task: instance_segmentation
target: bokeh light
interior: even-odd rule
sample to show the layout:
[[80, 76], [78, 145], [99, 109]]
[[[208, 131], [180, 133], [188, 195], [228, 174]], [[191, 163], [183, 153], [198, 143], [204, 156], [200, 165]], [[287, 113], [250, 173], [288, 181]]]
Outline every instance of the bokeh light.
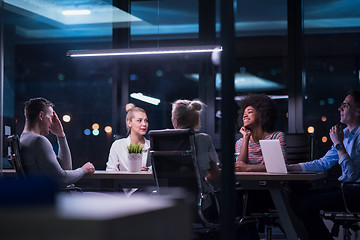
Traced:
[[99, 124], [98, 123], [94, 123], [92, 126], [92, 129], [97, 130], [99, 129]]
[[98, 136], [99, 134], [99, 130], [98, 129], [94, 129], [92, 132], [92, 133], [94, 136]]
[[66, 115], [68, 114], [64, 115], [63, 116], [62, 118], [64, 122], [70, 122], [71, 120], [71, 119], [70, 115]]
[[328, 141], [327, 137], [325, 136], [322, 137], [322, 142], [325, 143]]
[[92, 133], [91, 132], [90, 129], [85, 129], [84, 132], [85, 135], [88, 136]]
[[307, 129], [308, 133], [313, 134], [315, 130], [313, 126], [309, 126]]
[[321, 119], [324, 123], [325, 122], [327, 121], [327, 117], [326, 116], [322, 116]]
[[112, 127], [110, 126], [106, 126], [104, 129], [106, 133], [111, 133], [112, 131]]
[[328, 98], [327, 100], [328, 104], [334, 104], [335, 102], [334, 98]]

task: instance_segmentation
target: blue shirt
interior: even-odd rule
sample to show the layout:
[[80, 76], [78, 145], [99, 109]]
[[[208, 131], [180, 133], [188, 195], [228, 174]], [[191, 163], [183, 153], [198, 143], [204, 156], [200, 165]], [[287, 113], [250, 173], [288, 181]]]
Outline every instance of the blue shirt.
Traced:
[[342, 170], [342, 174], [338, 180], [344, 182], [355, 181], [360, 182], [360, 129], [360, 125], [357, 125], [350, 133], [348, 128], [344, 128], [344, 136], [343, 144], [348, 154], [345, 154], [339, 159], [338, 151], [335, 149], [335, 145], [332, 146], [330, 150], [326, 153], [324, 157], [310, 162], [300, 163], [300, 165], [303, 171], [322, 172], [329, 170], [333, 166], [338, 162]]

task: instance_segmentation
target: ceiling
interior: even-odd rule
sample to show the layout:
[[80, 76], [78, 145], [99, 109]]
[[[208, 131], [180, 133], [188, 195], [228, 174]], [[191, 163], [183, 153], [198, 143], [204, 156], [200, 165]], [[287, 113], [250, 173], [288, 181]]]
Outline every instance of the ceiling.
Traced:
[[[183, 36], [190, 37], [197, 37], [198, 29], [198, 2], [193, 0], [175, 0], [143, 1], [135, 0], [131, 1], [131, 15], [113, 6], [111, 0], [3, 0], [7, 16], [5, 20], [6, 24], [15, 26], [16, 35], [24, 39], [84, 38], [103, 37], [111, 37], [113, 26], [119, 28], [131, 25], [131, 36], [138, 39], [167, 38]], [[255, 1], [237, 0], [235, 7], [236, 14], [235, 27], [237, 36], [275, 35], [286, 34], [287, 22], [287, 0], [259, 0]], [[358, 11], [360, 7], [360, 0], [304, 0], [305, 32], [310, 33], [350, 32], [359, 31], [360, 27], [360, 15]], [[72, 16], [64, 16], [62, 10], [91, 10], [90, 15]], [[217, 31], [220, 30], [219, 18], [220, 14], [217, 9]]]

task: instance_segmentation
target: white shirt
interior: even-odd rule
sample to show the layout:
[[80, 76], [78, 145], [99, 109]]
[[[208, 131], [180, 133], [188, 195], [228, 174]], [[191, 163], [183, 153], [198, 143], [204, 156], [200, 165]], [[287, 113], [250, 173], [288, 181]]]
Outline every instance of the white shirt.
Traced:
[[[130, 144], [131, 143], [130, 136], [126, 137], [128, 138], [124, 138], [114, 141], [110, 149], [110, 151], [106, 168], [106, 171], [129, 171], [128, 151], [127, 148]], [[147, 164], [148, 153], [150, 146], [150, 141], [144, 138], [145, 142], [145, 143], [142, 156], [142, 166], [146, 166], [151, 164]]]

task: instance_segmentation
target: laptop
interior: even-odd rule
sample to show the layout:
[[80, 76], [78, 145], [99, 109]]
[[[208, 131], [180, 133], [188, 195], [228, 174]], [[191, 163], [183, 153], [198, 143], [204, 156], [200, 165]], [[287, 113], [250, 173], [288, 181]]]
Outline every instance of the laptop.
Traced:
[[272, 140], [260, 140], [260, 145], [266, 170], [267, 172], [272, 173], [288, 173], [285, 161], [281, 147], [280, 142], [277, 138]]

